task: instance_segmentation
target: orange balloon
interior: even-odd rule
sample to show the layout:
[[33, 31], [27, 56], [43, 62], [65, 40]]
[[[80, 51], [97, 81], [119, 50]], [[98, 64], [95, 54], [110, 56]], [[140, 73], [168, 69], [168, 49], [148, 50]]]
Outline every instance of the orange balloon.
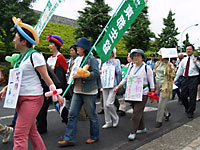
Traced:
[[89, 65], [87, 63], [83, 68], [83, 70], [88, 70], [89, 69]]
[[82, 76], [85, 78], [90, 76], [90, 72], [88, 71], [89, 65], [88, 64], [86, 65], [82, 68], [79, 68], [76, 70], [78, 74], [84, 75]]
[[83, 75], [85, 78], [90, 76], [90, 72], [89, 71], [85, 71]]
[[83, 68], [79, 68], [76, 70], [78, 74], [83, 74], [84, 72]]

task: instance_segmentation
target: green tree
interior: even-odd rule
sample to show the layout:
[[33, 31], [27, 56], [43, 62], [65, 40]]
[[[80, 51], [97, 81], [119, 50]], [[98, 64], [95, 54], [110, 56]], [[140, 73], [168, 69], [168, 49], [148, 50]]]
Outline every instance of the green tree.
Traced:
[[158, 43], [159, 48], [164, 47], [169, 48], [173, 48], [178, 46], [178, 39], [175, 37], [179, 34], [178, 29], [175, 25], [175, 19], [173, 17], [175, 14], [170, 10], [168, 15], [166, 19], [165, 17], [163, 20], [165, 26], [162, 30], [162, 33], [158, 35], [158, 38], [156, 38], [156, 42]]
[[15, 16], [20, 18], [22, 16], [22, 21], [31, 25], [36, 24], [37, 21], [39, 17], [39, 15], [34, 12], [31, 8], [32, 7], [31, 4], [37, 0], [1, 0], [0, 3], [0, 21], [1, 19], [0, 28], [0, 39], [3, 43], [6, 49], [6, 53], [8, 54], [12, 52], [13, 47], [11, 43], [13, 41], [14, 33], [9, 30], [14, 26], [14, 25], [12, 21], [12, 16]]
[[75, 31], [75, 36], [76, 34], [77, 38], [83, 37], [83, 36], [91, 39], [92, 43], [94, 43], [97, 39], [100, 34], [107, 23], [110, 17], [108, 14], [108, 13], [113, 9], [106, 4], [105, 4], [104, 0], [94, 0], [94, 2], [90, 2], [89, 0], [85, 0], [85, 1], [87, 5], [83, 10], [84, 11], [79, 11], [77, 12], [81, 15], [78, 18], [77, 22], [80, 27]]
[[127, 34], [124, 35], [124, 38], [126, 45], [127, 50], [129, 51], [134, 48], [139, 48], [145, 51], [147, 51], [149, 49], [150, 43], [150, 39], [156, 36], [154, 35], [153, 31], [152, 33], [149, 27], [150, 23], [150, 22], [148, 18], [148, 7], [145, 7], [143, 10], [131, 26], [128, 31]]
[[186, 36], [186, 40], [183, 41], [183, 49], [186, 49], [186, 47], [188, 44], [192, 44], [189, 42], [189, 34], [187, 32]]

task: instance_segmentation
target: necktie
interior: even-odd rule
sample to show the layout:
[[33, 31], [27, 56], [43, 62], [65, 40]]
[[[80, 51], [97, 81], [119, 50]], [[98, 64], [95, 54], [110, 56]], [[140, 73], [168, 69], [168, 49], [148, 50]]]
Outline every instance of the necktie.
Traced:
[[184, 76], [187, 77], [188, 75], [190, 62], [190, 57], [188, 57], [188, 62], [187, 60], [186, 68]]

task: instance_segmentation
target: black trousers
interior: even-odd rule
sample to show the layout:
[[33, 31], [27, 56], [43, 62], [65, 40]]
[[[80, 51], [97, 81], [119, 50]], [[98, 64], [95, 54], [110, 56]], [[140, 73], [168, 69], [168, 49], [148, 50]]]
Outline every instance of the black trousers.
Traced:
[[188, 113], [193, 113], [195, 111], [196, 107], [196, 100], [198, 85], [198, 76], [193, 76], [191, 77], [184, 77], [183, 81], [181, 83], [181, 96], [182, 102], [185, 108], [185, 111]]
[[52, 102], [52, 101], [49, 97], [48, 101], [47, 99], [44, 95], [44, 102], [42, 107], [37, 117], [36, 116], [37, 124], [37, 128], [39, 133], [41, 134], [47, 132], [47, 114], [50, 102], [51, 104]]

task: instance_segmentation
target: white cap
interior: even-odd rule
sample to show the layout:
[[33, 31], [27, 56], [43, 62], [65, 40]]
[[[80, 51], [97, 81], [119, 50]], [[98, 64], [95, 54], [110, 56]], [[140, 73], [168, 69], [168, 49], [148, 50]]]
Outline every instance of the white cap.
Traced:
[[165, 48], [160, 48], [160, 49], [157, 53], [157, 54], [162, 56], [162, 49], [163, 49]]

